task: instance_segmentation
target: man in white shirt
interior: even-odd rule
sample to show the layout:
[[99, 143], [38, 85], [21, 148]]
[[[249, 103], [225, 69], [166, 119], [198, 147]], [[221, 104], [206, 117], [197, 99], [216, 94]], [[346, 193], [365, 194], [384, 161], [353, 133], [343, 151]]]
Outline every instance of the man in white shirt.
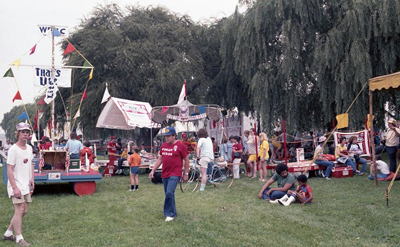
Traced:
[[[34, 189], [34, 167], [32, 162], [33, 156], [32, 147], [26, 143], [31, 133], [31, 129], [28, 123], [20, 122], [16, 127], [15, 137], [19, 140], [9, 149], [7, 161], [7, 174], [8, 178], [7, 189], [9, 197], [12, 199], [15, 211], [13, 217], [7, 230], [2, 237], [3, 241], [7, 240], [16, 241], [17, 244], [21, 246], [29, 246], [30, 244], [23, 239], [22, 232], [22, 219], [27, 212], [28, 204], [32, 201], [30, 194]], [[12, 235], [15, 231], [16, 236]]]

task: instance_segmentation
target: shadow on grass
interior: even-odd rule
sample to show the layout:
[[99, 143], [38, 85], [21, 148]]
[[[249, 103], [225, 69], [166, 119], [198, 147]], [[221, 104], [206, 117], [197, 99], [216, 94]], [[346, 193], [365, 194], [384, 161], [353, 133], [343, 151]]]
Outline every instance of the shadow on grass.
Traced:
[[74, 190], [73, 183], [49, 183], [45, 184], [36, 184], [35, 187], [34, 194], [35, 196], [46, 195], [61, 194], [59, 193], [66, 194], [75, 194]]

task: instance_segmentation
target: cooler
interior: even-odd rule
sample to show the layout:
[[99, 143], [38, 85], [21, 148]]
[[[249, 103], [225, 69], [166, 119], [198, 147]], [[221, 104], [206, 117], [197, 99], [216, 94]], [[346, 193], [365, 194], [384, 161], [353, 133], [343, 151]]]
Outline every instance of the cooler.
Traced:
[[350, 167], [334, 167], [333, 169], [332, 167], [331, 177], [338, 178], [349, 177], [353, 176], [353, 169]]

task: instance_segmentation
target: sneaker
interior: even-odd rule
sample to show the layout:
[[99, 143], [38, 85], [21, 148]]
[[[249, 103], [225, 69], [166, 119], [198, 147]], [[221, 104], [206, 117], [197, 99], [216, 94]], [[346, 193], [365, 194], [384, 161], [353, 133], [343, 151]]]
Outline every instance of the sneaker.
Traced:
[[356, 171], [355, 175], [359, 176], [363, 174], [359, 172], [357, 172]]
[[324, 178], [327, 180], [331, 180], [331, 178], [327, 177]]
[[136, 189], [137, 192], [139, 189]]
[[134, 189], [129, 189], [128, 192], [136, 191]]
[[270, 200], [270, 203], [274, 204], [278, 204], [279, 203], [279, 199], [275, 199], [277, 200]]
[[367, 173], [365, 172], [360, 172], [359, 175], [361, 176]]
[[22, 239], [18, 242], [17, 243], [18, 245], [23, 246], [30, 246], [30, 244], [23, 239]]
[[10, 240], [11, 241], [15, 241], [16, 240], [15, 236], [11, 235], [12, 236], [7, 236], [3, 235], [2, 238], [3, 241]]
[[165, 222], [169, 222], [174, 220], [174, 217], [166, 217]]

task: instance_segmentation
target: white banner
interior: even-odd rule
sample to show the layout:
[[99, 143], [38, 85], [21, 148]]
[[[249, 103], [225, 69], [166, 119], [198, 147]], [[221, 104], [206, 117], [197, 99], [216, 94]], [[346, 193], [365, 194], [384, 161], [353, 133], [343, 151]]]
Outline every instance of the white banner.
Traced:
[[[44, 35], [51, 34], [51, 25], [38, 25], [39, 30], [42, 35]], [[55, 26], [55, 27], [60, 33], [61, 34], [68, 37], [67, 26]]]
[[[34, 72], [34, 86], [37, 87], [42, 87], [40, 88], [46, 87], [49, 85], [53, 85], [51, 77], [51, 68], [36, 67], [35, 66], [33, 70]], [[71, 87], [71, 79], [72, 69], [68, 68], [55, 68], [54, 78], [55, 86], [63, 88], [67, 88]]]
[[47, 104], [51, 103], [55, 98], [56, 98], [58, 89], [56, 85], [53, 85], [51, 82], [51, 86], [49, 83], [49, 87], [48, 85], [44, 100], [46, 103]]
[[189, 121], [193, 121], [205, 118], [207, 117], [207, 114], [205, 113], [201, 114], [192, 116], [184, 116], [186, 117], [179, 116], [168, 114], [167, 114], [166, 118], [169, 119], [170, 119], [183, 122]]

